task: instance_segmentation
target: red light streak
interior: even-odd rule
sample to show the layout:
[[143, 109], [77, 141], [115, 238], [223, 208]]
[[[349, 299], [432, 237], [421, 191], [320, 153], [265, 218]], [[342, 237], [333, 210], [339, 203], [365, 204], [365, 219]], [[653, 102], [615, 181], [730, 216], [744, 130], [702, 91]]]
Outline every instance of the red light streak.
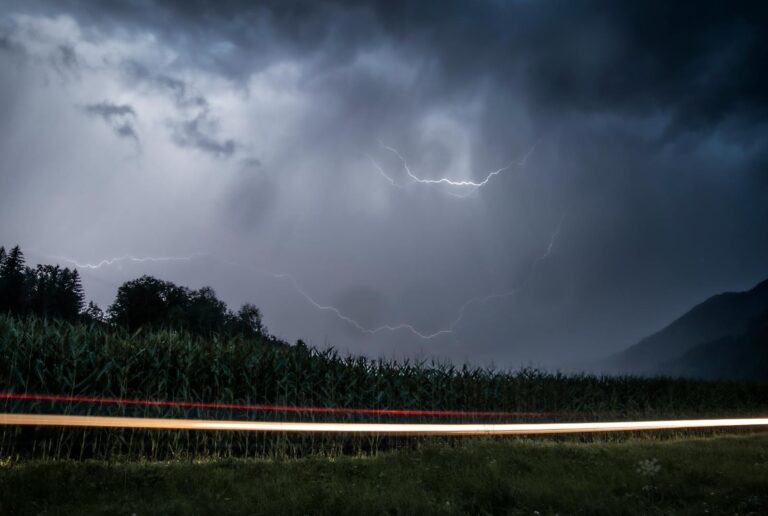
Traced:
[[462, 416], [485, 417], [550, 417], [566, 415], [573, 415], [573, 413], [551, 412], [528, 412], [482, 411], [437, 410], [417, 409], [382, 409], [327, 407], [310, 407], [260, 404], [246, 404], [203, 402], [163, 400], [152, 400], [73, 395], [34, 394], [28, 393], [0, 393], [0, 399], [40, 401], [67, 402], [109, 404], [137, 405], [144, 406], [173, 406], [195, 408], [230, 409], [256, 411], [319, 413], [346, 413], [355, 414], [413, 416]]

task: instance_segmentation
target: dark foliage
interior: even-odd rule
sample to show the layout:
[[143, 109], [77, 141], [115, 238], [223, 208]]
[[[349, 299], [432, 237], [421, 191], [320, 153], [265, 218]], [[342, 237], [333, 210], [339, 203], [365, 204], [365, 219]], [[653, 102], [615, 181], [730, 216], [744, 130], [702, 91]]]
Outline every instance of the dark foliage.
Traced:
[[83, 311], [84, 295], [78, 271], [54, 265], [38, 265], [35, 269], [25, 266], [24, 254], [17, 245], [7, 253], [0, 246], [0, 312], [10, 313], [14, 315], [26, 315], [31, 314], [47, 317], [53, 317], [73, 321], [78, 319]]
[[31, 312], [39, 315], [62, 318], [71, 321], [77, 319], [83, 308], [84, 293], [81, 284], [78, 271], [65, 268], [61, 268], [57, 265], [39, 265], [33, 270], [28, 268], [26, 272], [26, 282], [28, 286], [28, 296], [27, 300], [28, 308]]
[[217, 298], [213, 289], [209, 287], [193, 290], [148, 276], [142, 277], [125, 283], [119, 288], [115, 302], [107, 310], [109, 320], [115, 324], [133, 331], [145, 327], [164, 328], [184, 330], [197, 335], [209, 336], [214, 334], [237, 335], [252, 337], [265, 334], [260, 312], [254, 305], [246, 304], [236, 313], [229, 311], [225, 303]]
[[26, 266], [24, 256], [20, 248], [16, 246], [8, 252], [0, 246], [0, 312], [18, 316], [32, 315], [73, 321], [80, 320], [101, 325], [119, 327], [135, 331], [144, 327], [183, 330], [199, 336], [221, 335], [249, 337], [267, 337], [267, 331], [262, 322], [260, 309], [251, 304], [245, 304], [236, 312], [229, 310], [224, 302], [217, 298], [213, 288], [205, 287], [195, 290], [148, 276], [126, 282], [119, 289], [115, 300], [105, 314], [94, 302], [84, 303], [84, 293], [78, 271], [56, 265], [38, 265], [34, 269]]

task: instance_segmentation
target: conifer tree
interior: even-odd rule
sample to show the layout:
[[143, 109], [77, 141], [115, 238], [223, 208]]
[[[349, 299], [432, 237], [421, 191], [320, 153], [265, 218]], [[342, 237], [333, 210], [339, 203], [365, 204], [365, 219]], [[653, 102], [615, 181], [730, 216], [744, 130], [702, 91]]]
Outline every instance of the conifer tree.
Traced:
[[9, 312], [15, 314], [23, 314], [26, 310], [27, 285], [26, 278], [27, 273], [24, 256], [18, 245], [9, 251], [0, 265], [0, 312]]

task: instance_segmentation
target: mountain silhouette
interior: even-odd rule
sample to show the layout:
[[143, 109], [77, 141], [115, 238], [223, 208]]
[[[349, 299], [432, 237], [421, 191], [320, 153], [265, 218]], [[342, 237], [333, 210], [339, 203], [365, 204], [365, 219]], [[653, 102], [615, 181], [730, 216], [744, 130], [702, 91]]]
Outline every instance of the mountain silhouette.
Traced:
[[729, 292], [713, 296], [693, 308], [660, 331], [643, 339], [626, 350], [608, 358], [605, 364], [609, 369], [630, 373], [741, 379], [768, 379], [768, 279], [745, 292]]

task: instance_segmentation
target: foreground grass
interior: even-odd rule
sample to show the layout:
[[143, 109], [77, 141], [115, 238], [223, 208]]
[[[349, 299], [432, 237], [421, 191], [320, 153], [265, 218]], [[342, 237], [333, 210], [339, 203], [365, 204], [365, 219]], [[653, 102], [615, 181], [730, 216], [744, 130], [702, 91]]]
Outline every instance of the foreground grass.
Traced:
[[[374, 457], [314, 457], [287, 461], [243, 460], [149, 463], [123, 462], [35, 462], [0, 465], [0, 514], [351, 514], [707, 514], [768, 514], [768, 433], [703, 438], [663, 440], [642, 439], [590, 442], [535, 440], [469, 440], [384, 453]], [[653, 475], [653, 466], [638, 472], [640, 462], [656, 458], [661, 468]]]

